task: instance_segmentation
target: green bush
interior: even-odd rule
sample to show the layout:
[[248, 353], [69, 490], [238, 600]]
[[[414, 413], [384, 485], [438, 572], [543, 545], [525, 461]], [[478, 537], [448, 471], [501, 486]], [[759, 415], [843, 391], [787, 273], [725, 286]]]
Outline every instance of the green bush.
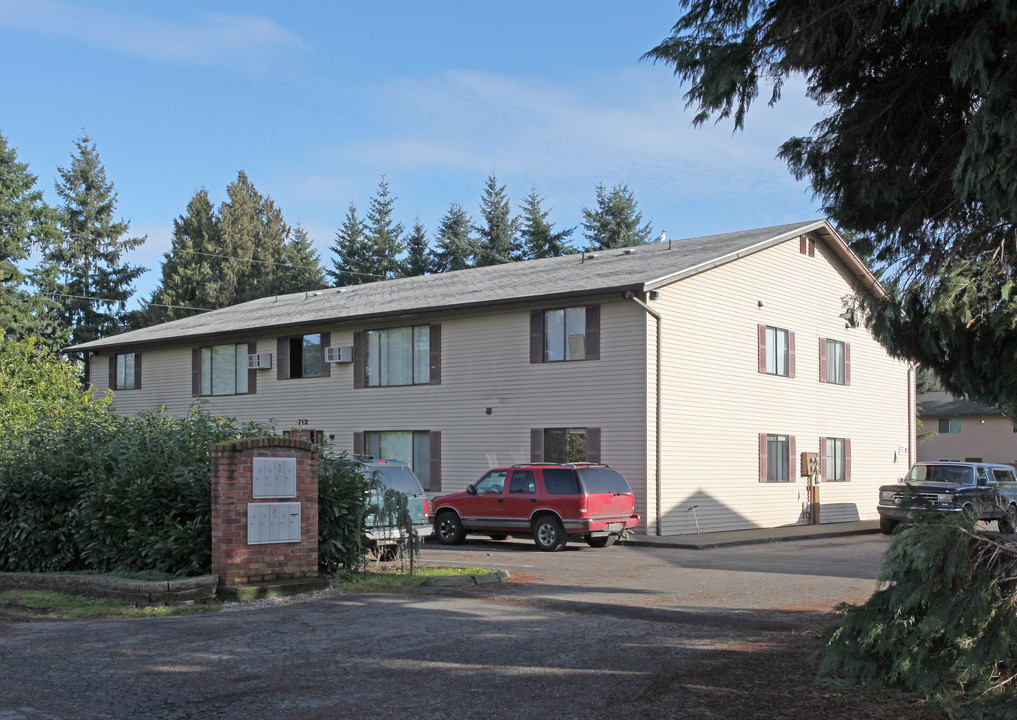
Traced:
[[884, 559], [879, 588], [863, 606], [840, 605], [841, 622], [825, 634], [820, 672], [863, 685], [902, 688], [942, 702], [973, 717], [1017, 717], [1017, 586], [1017, 547], [1010, 538], [991, 533], [975, 532], [972, 524], [950, 518], [934, 517], [901, 526], [892, 538]]
[[216, 442], [271, 434], [271, 428], [256, 424], [237, 426], [229, 419], [213, 417], [198, 406], [183, 420], [155, 410], [132, 416], [116, 416], [103, 412], [41, 420], [14, 436], [0, 450], [0, 571], [156, 571], [174, 575], [202, 574], [210, 571], [210, 446]]
[[340, 569], [355, 570], [363, 565], [365, 555], [364, 530], [366, 516], [372, 512], [368, 504], [369, 494], [373, 488], [373, 483], [359, 472], [359, 463], [350, 459], [343, 453], [337, 457], [329, 457], [322, 447], [319, 456], [319, 569], [325, 573], [336, 574]]

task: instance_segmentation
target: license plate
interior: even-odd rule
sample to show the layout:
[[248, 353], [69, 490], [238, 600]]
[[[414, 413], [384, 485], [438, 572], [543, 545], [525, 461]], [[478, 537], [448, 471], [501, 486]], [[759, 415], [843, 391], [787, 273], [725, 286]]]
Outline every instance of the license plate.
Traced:
[[623, 530], [624, 524], [622, 523], [609, 523], [606, 529], [610, 532], [620, 532]]

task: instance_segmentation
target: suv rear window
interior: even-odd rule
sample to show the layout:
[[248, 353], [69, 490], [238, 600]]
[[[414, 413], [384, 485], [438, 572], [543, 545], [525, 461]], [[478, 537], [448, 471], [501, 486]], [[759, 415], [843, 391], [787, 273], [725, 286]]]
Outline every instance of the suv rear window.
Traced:
[[542, 470], [545, 488], [548, 494], [579, 494], [579, 485], [574, 471], [570, 469], [560, 468], [545, 468]]
[[580, 468], [578, 473], [587, 494], [616, 493], [632, 493], [631, 488], [624, 477], [616, 471], [608, 468]]
[[376, 476], [385, 488], [398, 490], [406, 494], [419, 494], [423, 493], [420, 483], [407, 467], [398, 465], [377, 465], [364, 467], [364, 474], [368, 477]]

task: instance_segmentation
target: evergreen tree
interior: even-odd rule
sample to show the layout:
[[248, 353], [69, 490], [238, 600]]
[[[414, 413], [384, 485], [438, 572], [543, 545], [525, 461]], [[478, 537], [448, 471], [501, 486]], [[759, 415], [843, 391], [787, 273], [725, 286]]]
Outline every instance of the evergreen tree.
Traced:
[[637, 202], [625, 183], [618, 183], [609, 192], [601, 181], [596, 188], [597, 205], [595, 209], [583, 208], [583, 219], [584, 234], [589, 243], [589, 250], [600, 250], [644, 244], [649, 240], [652, 231], [650, 222], [641, 226], [642, 216], [637, 207]]
[[29, 278], [18, 264], [26, 260], [34, 249], [47, 246], [59, 237], [54, 212], [45, 204], [41, 191], [34, 188], [38, 177], [29, 173], [27, 164], [18, 162], [15, 148], [9, 146], [5, 137], [0, 133], [0, 340], [16, 340], [34, 335], [47, 338], [55, 345], [67, 341], [66, 333], [54, 335], [58, 328], [53, 314], [58, 305], [45, 296], [33, 292], [29, 285]]
[[374, 255], [367, 239], [366, 223], [357, 214], [355, 205], [351, 203], [341, 227], [337, 230], [335, 243], [330, 249], [333, 254], [332, 268], [326, 272], [336, 286], [349, 286], [375, 281], [383, 278], [375, 274]]
[[807, 178], [837, 228], [865, 236], [872, 260], [887, 271], [882, 279], [892, 292], [879, 303], [861, 297], [863, 318], [890, 353], [930, 367], [950, 392], [999, 407], [1017, 419], [1017, 306], [1011, 294], [1017, 278], [1017, 252], [1012, 239], [1017, 235], [1017, 132], [1017, 70], [1013, 3], [986, 0], [858, 0], [848, 3], [737, 0], [729, 3], [689, 0], [671, 35], [644, 57], [669, 64], [689, 88], [685, 96], [699, 125], [711, 117], [732, 118], [736, 129], [743, 127], [748, 109], [767, 83], [770, 105], [779, 100], [783, 81], [792, 74], [806, 79], [808, 93], [828, 113], [806, 137], [789, 138], [779, 151], [797, 178]]
[[393, 221], [394, 203], [396, 198], [390, 194], [387, 182], [382, 175], [375, 197], [371, 199], [367, 216], [366, 229], [366, 238], [373, 254], [373, 274], [385, 278], [400, 277], [403, 273], [402, 262], [397, 258], [406, 249], [402, 239], [403, 226]]
[[221, 276], [223, 260], [221, 230], [218, 217], [206, 191], [203, 187], [193, 195], [185, 213], [174, 220], [171, 250], [164, 254], [161, 284], [154, 290], [141, 319], [141, 325], [149, 325], [194, 315], [197, 309], [215, 309], [219, 307], [215, 289]]
[[278, 275], [279, 281], [277, 292], [281, 294], [320, 290], [327, 286], [323, 269], [317, 252], [303, 227], [298, 224], [293, 230], [291, 239], [284, 247], [282, 266]]
[[474, 227], [479, 236], [478, 248], [476, 254], [476, 267], [512, 262], [522, 259], [522, 249], [515, 235], [516, 229], [515, 222], [511, 217], [511, 207], [504, 185], [498, 186], [496, 175], [492, 172], [488, 178], [481, 204], [481, 214], [483, 223]]
[[546, 222], [550, 212], [542, 209], [542, 196], [533, 188], [520, 207], [522, 212], [516, 220], [524, 246], [526, 257], [536, 259], [561, 256], [575, 252], [568, 243], [568, 239], [574, 231], [575, 227], [557, 232], [553, 232], [553, 225]]
[[114, 220], [117, 197], [112, 182], [108, 181], [94, 143], [86, 136], [77, 139], [70, 168], [58, 168], [57, 193], [63, 204], [56, 210], [62, 237], [51, 242], [45, 250], [46, 261], [52, 264], [54, 271], [49, 290], [60, 294], [61, 309], [57, 313], [63, 326], [70, 329], [72, 343], [83, 343], [125, 330], [128, 313], [125, 306], [133, 293], [132, 284], [146, 269], [125, 263], [121, 256], [144, 243], [145, 237], [127, 237], [130, 222]]
[[473, 223], [465, 209], [457, 203], [452, 203], [440, 222], [435, 241], [435, 248], [432, 254], [431, 267], [434, 272], [448, 272], [469, 268], [473, 259], [477, 253], [477, 242], [471, 234]]
[[244, 171], [239, 171], [237, 180], [227, 187], [227, 200], [221, 204], [219, 215], [222, 237], [220, 274], [212, 295], [216, 307], [222, 307], [278, 293], [285, 246], [288, 240], [290, 230], [271, 198], [260, 194], [252, 184]]
[[415, 223], [411, 232], [407, 237], [407, 247], [408, 253], [404, 267], [406, 276], [419, 276], [431, 273], [431, 260], [425, 228], [418, 218]]

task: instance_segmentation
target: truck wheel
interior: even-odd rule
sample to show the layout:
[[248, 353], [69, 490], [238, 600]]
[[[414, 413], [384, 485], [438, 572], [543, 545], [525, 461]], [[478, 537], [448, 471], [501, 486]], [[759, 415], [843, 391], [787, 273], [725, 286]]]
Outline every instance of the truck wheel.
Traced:
[[1011, 504], [1007, 506], [1003, 516], [999, 518], [997, 522], [999, 531], [1004, 534], [1013, 534], [1017, 533], [1017, 505]]
[[566, 546], [567, 538], [564, 529], [558, 518], [552, 515], [544, 515], [533, 524], [533, 535], [535, 543], [540, 550], [551, 552], [560, 550]]
[[891, 535], [899, 523], [898, 520], [880, 516], [880, 531], [886, 535]]
[[435, 529], [439, 542], [445, 545], [456, 545], [462, 543], [466, 534], [461, 521], [457, 514], [451, 511], [447, 511], [438, 515], [435, 521]]
[[604, 548], [612, 546], [618, 540], [618, 535], [612, 534], [611, 535], [599, 537], [589, 537], [586, 541], [589, 546], [593, 548]]
[[390, 544], [388, 545], [375, 545], [372, 549], [372, 553], [380, 562], [389, 562], [393, 561], [398, 557], [400, 549], [399, 545], [395, 544]]

